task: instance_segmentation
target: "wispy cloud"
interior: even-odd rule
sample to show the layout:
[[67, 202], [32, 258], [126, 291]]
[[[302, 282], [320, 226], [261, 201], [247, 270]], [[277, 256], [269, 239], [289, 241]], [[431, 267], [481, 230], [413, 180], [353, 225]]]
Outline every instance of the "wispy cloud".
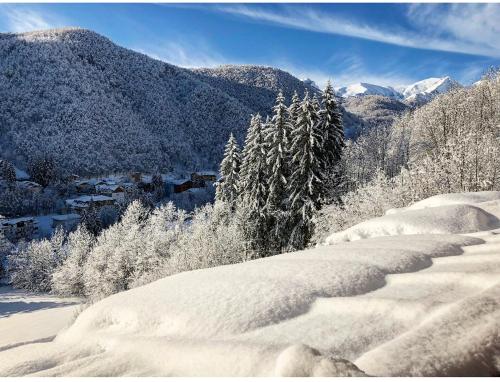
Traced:
[[2, 29], [7, 32], [17, 32], [15, 33], [24, 32], [61, 27], [68, 25], [66, 21], [52, 14], [51, 14], [23, 6], [21, 7], [13, 5], [0, 5], [0, 17]]
[[[267, 9], [255, 6], [237, 5], [225, 5], [216, 7], [219, 11], [252, 19], [284, 26], [316, 32], [335, 34], [375, 41], [406, 47], [479, 55], [494, 57], [500, 57], [500, 52], [498, 48], [498, 24], [500, 9], [500, 5], [496, 4], [470, 5], [475, 13], [470, 17], [463, 17], [471, 12], [460, 5], [438, 8], [434, 14], [424, 7], [410, 7], [407, 16], [409, 21], [421, 26], [420, 20], [432, 20], [436, 24], [431, 28], [422, 28], [418, 31], [394, 27], [390, 29], [346, 19], [345, 17], [338, 17], [331, 13], [320, 13], [309, 7], [294, 8], [281, 6], [280, 11]], [[469, 38], [468, 33], [475, 33], [477, 37]], [[462, 25], [467, 23], [474, 24], [462, 29]], [[444, 18], [444, 22], [439, 24], [440, 18]], [[422, 33], [431, 31], [433, 33]]]
[[132, 48], [135, 50], [145, 54], [153, 58], [179, 66], [187, 68], [214, 67], [225, 64], [232, 63], [229, 59], [218, 53], [205, 42], [201, 41], [194, 42], [188, 42], [178, 39], [175, 41], [164, 41], [151, 44], [143, 45], [137, 48]]

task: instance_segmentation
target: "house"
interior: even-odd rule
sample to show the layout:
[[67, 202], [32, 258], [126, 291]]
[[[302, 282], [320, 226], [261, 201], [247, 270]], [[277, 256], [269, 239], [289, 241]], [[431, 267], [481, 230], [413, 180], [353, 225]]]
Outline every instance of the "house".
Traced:
[[193, 186], [193, 182], [190, 180], [181, 180], [175, 183], [174, 182], [173, 189], [174, 193], [180, 193], [188, 190], [192, 188]]
[[75, 174], [71, 174], [67, 176], [66, 179], [67, 182], [76, 183], [78, 180], [79, 182], [80, 176]]
[[103, 195], [84, 195], [80, 197], [73, 199], [68, 199], [64, 202], [69, 210], [75, 213], [80, 213], [86, 210], [90, 207], [100, 208], [107, 205], [115, 205], [116, 200], [112, 197]]
[[100, 194], [114, 198], [117, 202], [121, 202], [120, 203], [125, 201], [125, 187], [121, 185], [113, 184], [100, 184], [96, 185], [96, 191]]
[[54, 229], [61, 228], [66, 231], [71, 231], [76, 228], [80, 221], [80, 215], [76, 214], [66, 214], [62, 215], [56, 215], [52, 216], [52, 228]]
[[32, 217], [21, 217], [19, 218], [6, 219], [4, 218], [0, 220], [0, 231], [5, 237], [5, 238], [14, 243], [23, 240], [29, 240], [33, 238], [38, 232], [38, 228], [37, 221]]
[[217, 179], [217, 176], [215, 172], [206, 171], [204, 172], [195, 172], [191, 174], [191, 180], [193, 183], [194, 187], [205, 187], [205, 183], [208, 182], [214, 183]]
[[33, 193], [37, 193], [42, 191], [43, 187], [39, 184], [35, 182], [27, 180], [22, 180], [24, 181], [17, 181], [17, 185], [19, 189], [21, 189], [29, 191]]
[[75, 185], [77, 193], [82, 194], [91, 194], [95, 193], [95, 184], [96, 183], [91, 180], [81, 180], [75, 182]]

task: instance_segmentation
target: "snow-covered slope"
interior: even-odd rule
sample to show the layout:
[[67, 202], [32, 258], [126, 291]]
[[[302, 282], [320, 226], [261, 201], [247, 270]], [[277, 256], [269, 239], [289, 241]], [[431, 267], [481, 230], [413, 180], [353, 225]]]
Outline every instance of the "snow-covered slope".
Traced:
[[[264, 115], [270, 113], [278, 91], [283, 90], [289, 103], [293, 91], [297, 90], [301, 96], [306, 89], [312, 92], [316, 90], [290, 74], [279, 69], [257, 66], [225, 66], [213, 69], [188, 70], [153, 59], [145, 55], [118, 46], [106, 38], [90, 30], [68, 28], [16, 34], [0, 32], [0, 132], [0, 157], [14, 160], [20, 165], [42, 154], [50, 154], [63, 171], [85, 175], [134, 170], [142, 171], [169, 170], [173, 167], [217, 169], [230, 132], [242, 143], [252, 114], [258, 112]], [[355, 119], [346, 114], [345, 120], [347, 129], [358, 126]]]
[[436, 96], [447, 92], [454, 87], [461, 86], [459, 83], [448, 76], [440, 78], [430, 78], [419, 81], [406, 87], [403, 92], [403, 96], [408, 103], [414, 103], [421, 104], [429, 101]]
[[30, 343], [37, 343], [51, 341], [59, 331], [69, 325], [74, 318], [76, 317], [80, 300], [75, 298], [59, 298], [55, 296], [35, 294], [19, 290], [15, 290], [7, 286], [0, 286], [0, 352], [12, 348], [24, 345]]
[[339, 96], [346, 97], [358, 96], [371, 95], [377, 95], [399, 99], [402, 95], [397, 91], [391, 87], [387, 87], [366, 83], [357, 83], [343, 87], [339, 88], [335, 91]]
[[[388, 231], [388, 236], [345, 242], [238, 264], [177, 274], [144, 286], [111, 296], [91, 306], [82, 313], [70, 328], [60, 333], [53, 342], [21, 346], [1, 352], [0, 375], [53, 375], [121, 376], [134, 375], [192, 376], [317, 376], [361, 375], [360, 369], [368, 374], [385, 376], [498, 375], [500, 355], [498, 336], [500, 325], [500, 231], [498, 223], [500, 200], [492, 195], [463, 194], [459, 205], [456, 194], [433, 199], [431, 207], [389, 214], [410, 226], [442, 225], [439, 234], [406, 235]], [[457, 225], [484, 231], [463, 235], [455, 234]], [[470, 221], [455, 223], [460, 211], [473, 211]], [[378, 236], [367, 232], [379, 228], [365, 226], [366, 237]], [[395, 221], [387, 221], [381, 225], [392, 227]], [[442, 210], [459, 206], [463, 210]]]
[[413, 106], [417, 105], [421, 105], [431, 100], [438, 95], [445, 93], [454, 87], [461, 86], [458, 82], [448, 76], [440, 78], [428, 78], [406, 86], [400, 86], [395, 88], [390, 86], [383, 86], [366, 83], [358, 83], [349, 85], [345, 87], [339, 88], [336, 91], [338, 95], [344, 98], [366, 96], [372, 96], [374, 95], [388, 97], [397, 100], [403, 101], [408, 104]]

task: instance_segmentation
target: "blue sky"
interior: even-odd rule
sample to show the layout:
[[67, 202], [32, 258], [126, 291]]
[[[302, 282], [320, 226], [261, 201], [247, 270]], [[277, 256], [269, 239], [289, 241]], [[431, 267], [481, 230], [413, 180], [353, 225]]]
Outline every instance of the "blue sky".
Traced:
[[449, 75], [465, 84], [476, 81], [487, 67], [500, 65], [500, 4], [245, 4], [0, 4], [0, 31], [19, 32], [67, 26], [77, 26], [92, 29], [118, 44], [180, 66], [188, 67], [215, 66], [228, 63], [269, 65], [284, 69], [301, 78], [311, 78], [321, 86], [330, 78], [337, 87], [356, 82], [368, 82], [383, 85], [405, 85], [424, 78]]

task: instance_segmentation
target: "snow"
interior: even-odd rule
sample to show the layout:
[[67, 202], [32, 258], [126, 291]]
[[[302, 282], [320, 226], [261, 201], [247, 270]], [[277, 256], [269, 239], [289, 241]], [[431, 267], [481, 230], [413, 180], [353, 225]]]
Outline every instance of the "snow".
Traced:
[[500, 226], [499, 220], [494, 216], [482, 209], [476, 206], [465, 204], [451, 204], [446, 200], [443, 205], [421, 209], [413, 209], [410, 207], [405, 210], [368, 220], [360, 223], [343, 231], [330, 235], [326, 240], [326, 244], [333, 244], [341, 242], [350, 241], [382, 236], [422, 234], [466, 233], [494, 229]]
[[30, 179], [30, 177], [26, 172], [26, 171], [20, 169], [14, 166], [15, 171], [16, 175], [16, 179], [19, 181], [28, 180]]
[[[62, 330], [52, 342], [16, 346], [1, 352], [0, 375], [59, 376], [357, 376], [364, 374], [383, 376], [498, 375], [500, 314], [500, 230], [495, 222], [500, 215], [500, 199], [491, 194], [452, 194], [428, 199], [419, 204], [425, 208], [397, 212], [383, 217], [376, 224], [370, 221], [357, 231], [347, 230], [340, 234], [334, 244], [243, 263], [182, 273], [108, 297], [86, 308], [68, 329]], [[463, 199], [467, 204], [452, 204]]]
[[78, 299], [59, 298], [48, 295], [38, 295], [18, 290], [13, 290], [11, 287], [3, 286], [0, 289], [0, 352], [9, 349], [15, 348], [28, 343], [32, 343], [45, 342], [50, 340], [63, 328], [71, 323], [76, 314], [79, 301]]
[[416, 98], [414, 97], [425, 96], [423, 97], [433, 94], [440, 94], [444, 93], [448, 91], [455, 86], [459, 86], [459, 83], [454, 80], [448, 76], [440, 78], [430, 78], [419, 81], [406, 87], [403, 92], [404, 99]]
[[337, 95], [347, 98], [348, 97], [364, 95], [379, 95], [398, 99], [402, 98], [401, 94], [397, 91], [391, 87], [387, 87], [366, 83], [356, 83], [337, 89]]

